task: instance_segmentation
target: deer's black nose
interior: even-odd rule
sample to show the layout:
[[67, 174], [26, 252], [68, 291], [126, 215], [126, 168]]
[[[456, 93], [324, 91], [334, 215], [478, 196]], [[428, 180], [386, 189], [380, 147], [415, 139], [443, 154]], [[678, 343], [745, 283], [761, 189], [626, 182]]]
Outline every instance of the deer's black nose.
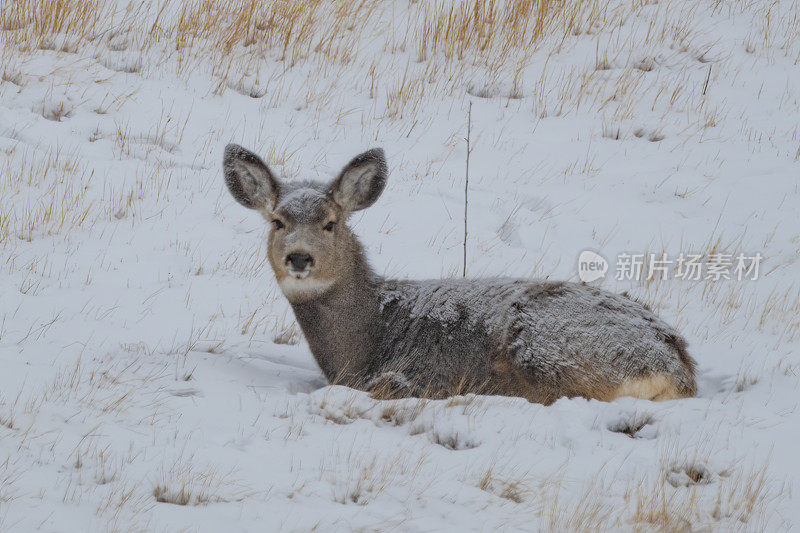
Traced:
[[286, 262], [291, 264], [292, 269], [300, 271], [305, 270], [307, 266], [313, 265], [313, 259], [311, 255], [306, 253], [291, 253], [286, 257]]

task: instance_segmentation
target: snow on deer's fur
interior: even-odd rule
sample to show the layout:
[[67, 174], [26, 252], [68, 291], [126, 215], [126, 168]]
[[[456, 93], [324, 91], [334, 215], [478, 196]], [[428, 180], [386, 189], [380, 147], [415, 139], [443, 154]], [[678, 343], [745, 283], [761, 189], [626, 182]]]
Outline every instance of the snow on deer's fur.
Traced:
[[623, 395], [662, 401], [695, 395], [694, 360], [686, 352], [686, 342], [677, 332], [639, 303], [594, 287], [573, 283], [499, 278], [408, 281], [384, 279], [370, 269], [361, 243], [346, 224], [349, 214], [368, 207], [376, 201], [387, 184], [387, 167], [382, 149], [373, 149], [355, 157], [330, 184], [313, 181], [280, 182], [258, 156], [237, 145], [228, 145], [223, 158], [226, 183], [235, 199], [247, 208], [259, 210], [272, 225], [268, 243], [268, 257], [282, 291], [288, 299], [319, 366], [330, 381], [365, 390], [379, 396], [414, 396], [439, 397], [468, 392], [521, 396], [533, 402], [550, 403], [563, 395], [609, 400]]

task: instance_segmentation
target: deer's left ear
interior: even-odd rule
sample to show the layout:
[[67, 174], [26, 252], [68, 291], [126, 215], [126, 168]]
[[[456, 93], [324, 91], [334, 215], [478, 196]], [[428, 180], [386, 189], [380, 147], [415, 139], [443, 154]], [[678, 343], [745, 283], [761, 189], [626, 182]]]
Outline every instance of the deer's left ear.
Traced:
[[383, 149], [375, 148], [358, 155], [347, 164], [336, 179], [331, 182], [328, 192], [331, 198], [344, 210], [350, 212], [361, 210], [370, 206], [376, 201], [386, 187], [388, 169]]

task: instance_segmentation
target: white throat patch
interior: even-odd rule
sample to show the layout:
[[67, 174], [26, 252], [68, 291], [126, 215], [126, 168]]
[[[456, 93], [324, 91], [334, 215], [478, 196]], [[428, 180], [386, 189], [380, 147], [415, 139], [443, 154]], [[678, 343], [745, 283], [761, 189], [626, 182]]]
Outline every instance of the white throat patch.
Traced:
[[324, 293], [334, 283], [331, 281], [324, 281], [305, 278], [301, 279], [291, 276], [286, 276], [283, 280], [279, 281], [279, 285], [283, 293], [290, 302], [295, 301], [303, 301], [311, 299]]

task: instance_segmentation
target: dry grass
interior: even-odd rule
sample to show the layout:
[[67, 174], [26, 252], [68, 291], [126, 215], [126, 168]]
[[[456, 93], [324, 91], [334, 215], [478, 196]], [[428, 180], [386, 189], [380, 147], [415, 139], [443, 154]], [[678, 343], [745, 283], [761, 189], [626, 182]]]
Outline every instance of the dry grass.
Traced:
[[[208, 57], [214, 57], [213, 71], [224, 79], [234, 64], [246, 69], [254, 62], [276, 53], [279, 60], [290, 66], [313, 53], [332, 63], [345, 64], [353, 60], [354, 41], [358, 35], [353, 29], [365, 26], [380, 2], [349, 0], [333, 4], [319, 0], [290, 1], [244, 0], [225, 2], [217, 0], [167, 1], [134, 7], [132, 3], [121, 9], [101, 0], [12, 0], [0, 13], [0, 28], [7, 30], [0, 41], [6, 50], [15, 49], [29, 52], [41, 48], [73, 52], [102, 36], [106, 38], [109, 50], [124, 50], [133, 44], [143, 50], [160, 50], [164, 58], [177, 51], [178, 72], [187, 72], [189, 67], [208, 63]], [[117, 68], [108, 63], [109, 68], [137, 73], [142, 67], [140, 58], [137, 63]], [[173, 21], [164, 14], [178, 10], [178, 17]]]
[[407, 65], [403, 75], [394, 86], [390, 86], [387, 91], [386, 98], [387, 105], [386, 116], [391, 118], [403, 119], [409, 115], [414, 116], [423, 103], [425, 97], [428, 84], [426, 80], [427, 76], [425, 72], [417, 74], [410, 73]]
[[[762, 510], [779, 496], [770, 491], [766, 477], [766, 464], [747, 471], [715, 478], [713, 482], [706, 481], [700, 469], [689, 470], [697, 479], [686, 486], [673, 486], [665, 476], [653, 479], [646, 476], [633, 480], [622, 495], [626, 506], [611, 505], [605, 501], [613, 493], [612, 482], [602, 471], [590, 476], [577, 498], [562, 498], [561, 491], [576, 492], [559, 474], [540, 482], [538, 494], [534, 493], [533, 498], [541, 503], [541, 516], [548, 521], [551, 530], [566, 531], [588, 531], [628, 529], [651, 531], [690, 531], [707, 528], [726, 530], [736, 529], [759, 530], [761, 525], [753, 519], [763, 519]], [[491, 477], [487, 477], [487, 483], [491, 484]]]
[[576, 7], [547, 0], [512, 0], [508, 2], [496, 2], [492, 0], [474, 0], [454, 2], [433, 1], [421, 2], [422, 21], [417, 39], [418, 57], [421, 62], [439, 54], [462, 61], [468, 55], [491, 56], [492, 61], [501, 61], [513, 51], [531, 50], [544, 31], [546, 23], [552, 24], [555, 17], [550, 15], [557, 9], [568, 12]]
[[175, 46], [179, 50], [190, 50], [196, 47], [205, 48], [210, 47], [215, 52], [226, 56], [238, 49], [261, 56], [270, 51], [277, 52], [281, 61], [290, 66], [312, 52], [321, 53], [334, 62], [348, 63], [351, 58], [345, 41], [353, 27], [365, 25], [378, 2], [348, 0], [331, 4], [317, 0], [305, 0], [300, 2], [255, 0], [237, 0], [233, 2], [221, 2], [217, 0], [197, 0], [183, 4], [177, 26], [170, 33], [174, 33]]
[[[540, 482], [540, 493], [541, 509], [539, 515], [547, 530], [554, 531], [596, 531], [614, 529], [618, 528], [620, 520], [612, 508], [604, 501], [610, 487], [599, 474], [589, 477], [583, 488], [574, 487], [566, 483], [562, 475], [558, 475]], [[578, 495], [577, 498], [566, 499], [562, 497], [561, 492], [565, 490]]]
[[468, 450], [480, 446], [480, 443], [472, 437], [459, 431], [449, 430], [445, 431], [441, 430], [433, 429], [428, 433], [432, 442], [449, 450], [457, 451], [458, 450]]
[[[550, 97], [538, 107], [543, 116], [556, 115], [590, 104], [609, 111], [615, 122], [633, 118], [645, 95], [676, 110], [695, 109], [694, 126], [703, 131], [718, 124], [726, 110], [709, 105], [689, 89], [686, 75], [644, 81], [656, 64], [648, 54], [642, 59], [640, 47], [651, 49], [692, 41], [694, 37], [687, 25], [693, 6], [676, 13], [671, 9], [646, 10], [638, 2], [626, 9], [610, 9], [607, 3], [598, 1], [510, 0], [462, 0], [455, 2], [420, 0], [404, 8], [381, 0], [347, 0], [343, 1], [193, 0], [181, 4], [173, 0], [112, 10], [101, 0], [50, 0], [38, 3], [27, 0], [16, 0], [0, 16], [3, 27], [10, 28], [4, 46], [31, 51], [53, 41], [68, 42], [71, 52], [91, 44], [101, 62], [110, 68], [134, 73], [168, 65], [184, 77], [200, 67], [216, 77], [216, 93], [230, 88], [276, 106], [290, 99], [298, 90], [275, 77], [277, 70], [264, 67], [277, 59], [285, 72], [301, 65], [313, 83], [305, 83], [305, 108], [326, 109], [355, 82], [377, 99], [376, 115], [398, 121], [418, 112], [424, 99], [461, 90], [470, 85], [477, 74], [491, 85], [499, 79], [509, 84], [497, 95], [509, 100], [524, 98], [527, 93]], [[597, 49], [598, 62], [605, 68], [620, 62], [620, 68], [598, 72], [593, 64], [556, 79], [549, 76], [547, 62], [573, 36], [585, 33], [616, 32], [633, 12], [646, 18], [641, 24], [650, 28], [640, 41], [619, 43], [613, 51]], [[541, 50], [544, 63], [539, 82], [532, 85], [525, 75], [532, 56]], [[123, 58], [107, 56], [117, 50], [130, 50], [134, 55]], [[683, 47], [702, 58], [702, 45]], [[353, 80], [341, 80], [344, 65]], [[393, 56], [377, 57], [375, 51], [391, 51]], [[165, 14], [178, 13], [174, 20]], [[651, 140], [664, 138], [653, 133]]]
[[531, 493], [529, 482], [527, 475], [513, 474], [509, 474], [500, 469], [493, 463], [478, 480], [477, 487], [482, 490], [493, 494], [499, 497], [515, 503], [522, 503]]
[[692, 520], [696, 509], [697, 499], [694, 488], [685, 489], [686, 493], [672, 490], [663, 483], [644, 483], [636, 486], [632, 495], [635, 506], [631, 521], [635, 524], [652, 528], [663, 531], [692, 531]]
[[[78, 41], [95, 36], [101, 22], [106, 14], [100, 0], [8, 0], [0, 11], [0, 28], [6, 32], [3, 42], [31, 50], [42, 47], [59, 49], [65, 51], [73, 51]], [[55, 36], [60, 36], [59, 42], [51, 41]]]
[[8, 403], [0, 396], [0, 413], [0, 425], [10, 430], [15, 429], [15, 410], [19, 399], [19, 395], [16, 401], [10, 404]]
[[196, 466], [190, 458], [186, 460], [175, 461], [160, 473], [160, 481], [154, 488], [152, 493], [156, 502], [183, 506], [204, 505], [234, 501], [241, 501], [251, 494], [246, 488], [232, 479], [230, 474], [222, 474], [215, 470], [197, 472]]
[[19, 151], [6, 160], [6, 168], [0, 183], [4, 191], [0, 199], [0, 246], [5, 246], [11, 238], [29, 241], [38, 236], [67, 232], [77, 227], [90, 226], [97, 220], [97, 213], [87, 195], [87, 185], [93, 178], [93, 173], [85, 167], [77, 156], [65, 153], [57, 148], [41, 154], [35, 151]]

